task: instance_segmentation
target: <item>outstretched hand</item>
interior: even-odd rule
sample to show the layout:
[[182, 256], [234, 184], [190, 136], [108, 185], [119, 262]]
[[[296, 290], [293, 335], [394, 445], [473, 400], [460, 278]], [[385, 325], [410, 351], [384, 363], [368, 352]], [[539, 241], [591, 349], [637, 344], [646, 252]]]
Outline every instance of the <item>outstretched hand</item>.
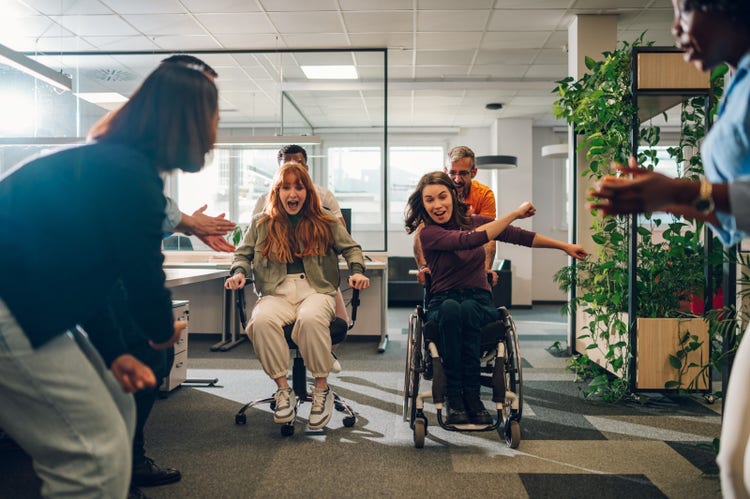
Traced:
[[647, 213], [658, 211], [671, 211], [669, 206], [675, 203], [679, 187], [679, 182], [664, 175], [638, 167], [635, 158], [631, 157], [628, 161], [628, 165], [618, 165], [618, 170], [625, 175], [632, 175], [632, 178], [608, 176], [599, 181], [590, 195], [599, 200], [590, 204], [590, 208], [602, 211], [605, 215], [617, 215]]
[[215, 251], [220, 252], [234, 252], [236, 247], [226, 241], [222, 236], [214, 236], [196, 236], [203, 242]]
[[582, 260], [590, 254], [580, 245], [576, 244], [569, 244], [564, 249], [567, 254], [572, 257], [578, 260]]
[[234, 229], [235, 223], [226, 219], [224, 213], [217, 216], [212, 216], [206, 215], [207, 205], [203, 205], [192, 214], [187, 224], [191, 233], [201, 238], [209, 236], [224, 236]]

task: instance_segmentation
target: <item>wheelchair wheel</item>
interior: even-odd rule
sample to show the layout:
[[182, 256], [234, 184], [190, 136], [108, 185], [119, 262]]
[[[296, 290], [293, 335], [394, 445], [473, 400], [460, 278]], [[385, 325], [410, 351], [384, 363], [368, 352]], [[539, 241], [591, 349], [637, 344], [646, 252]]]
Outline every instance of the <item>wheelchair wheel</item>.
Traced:
[[520, 445], [521, 435], [520, 426], [518, 421], [513, 420], [506, 422], [504, 433], [506, 444], [508, 448], [515, 449]]
[[427, 424], [425, 419], [419, 418], [414, 420], [413, 435], [415, 448], [422, 449], [424, 446], [427, 429]]
[[513, 320], [509, 313], [505, 310], [506, 332], [506, 371], [507, 389], [516, 394], [518, 402], [518, 411], [516, 420], [520, 423], [523, 409], [523, 390], [521, 356], [519, 345], [518, 334]]
[[412, 423], [414, 420], [416, 412], [416, 401], [419, 391], [420, 372], [422, 364], [422, 323], [417, 314], [410, 314], [407, 342], [406, 363], [404, 385], [403, 419]]

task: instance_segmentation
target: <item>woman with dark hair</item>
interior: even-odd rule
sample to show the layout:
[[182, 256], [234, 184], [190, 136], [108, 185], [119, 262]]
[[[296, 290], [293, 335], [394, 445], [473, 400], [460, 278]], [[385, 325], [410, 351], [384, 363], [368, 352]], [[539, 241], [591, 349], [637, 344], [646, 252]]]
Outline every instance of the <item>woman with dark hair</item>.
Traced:
[[118, 279], [125, 287], [130, 313], [155, 348], [171, 347], [185, 325], [173, 321], [169, 291], [165, 289], [160, 246], [165, 204], [159, 172], [178, 168], [197, 172], [215, 139], [219, 113], [216, 86], [199, 71], [177, 64], [167, 64], [154, 70], [130, 99], [97, 134], [97, 142], [56, 152], [21, 164], [0, 180], [0, 339], [0, 425], [32, 458], [45, 496], [94, 497], [126, 497], [130, 480], [133, 401], [123, 390], [132, 391], [155, 385], [154, 373], [130, 355], [122, 355], [113, 361], [110, 374], [76, 325], [84, 323], [105, 306], [109, 295]]
[[424, 174], [408, 200], [405, 221], [406, 231], [411, 234], [424, 224], [418, 235], [427, 264], [431, 271], [431, 298], [427, 306], [427, 319], [438, 323], [440, 342], [439, 348], [446, 377], [446, 424], [492, 424], [492, 419], [480, 399], [480, 327], [499, 318], [499, 313], [492, 303], [491, 291], [486, 272], [484, 246], [490, 239], [529, 247], [561, 249], [576, 259], [583, 259], [587, 254], [581, 246], [559, 241], [510, 225], [515, 220], [533, 216], [537, 209], [529, 202], [525, 202], [514, 211], [496, 220], [480, 215], [467, 216], [467, 206], [459, 200], [455, 185], [447, 174], [440, 172]]
[[[601, 181], [594, 195], [601, 199], [592, 206], [608, 214], [619, 214], [664, 211], [709, 222], [714, 232], [726, 246], [732, 246], [750, 235], [750, 199], [747, 181], [750, 174], [750, 0], [673, 0], [674, 14], [672, 32], [683, 51], [685, 59], [705, 71], [726, 62], [734, 73], [721, 102], [717, 119], [700, 147], [706, 177], [701, 182], [670, 178], [638, 167], [634, 157], [621, 171], [636, 178], [608, 178]], [[750, 391], [747, 386], [750, 375], [750, 345], [746, 331], [736, 353], [724, 403], [720, 450], [717, 459], [720, 470], [723, 497], [750, 497], [750, 417]]]
[[242, 289], [251, 273], [259, 298], [253, 310], [247, 330], [265, 373], [276, 383], [274, 423], [288, 423], [296, 418], [295, 394], [288, 383], [289, 350], [282, 327], [294, 322], [292, 337], [316, 382], [312, 390], [312, 406], [308, 422], [311, 429], [322, 429], [330, 419], [333, 406], [333, 394], [326, 381], [334, 361], [331, 351], [330, 322], [335, 318], [335, 297], [339, 280], [338, 255], [342, 254], [350, 269], [349, 286], [355, 289], [366, 289], [370, 281], [364, 274], [364, 262], [361, 248], [350, 236], [343, 225], [327, 209], [322, 208], [315, 188], [305, 166], [296, 162], [287, 162], [276, 172], [264, 211], [254, 217], [241, 245], [236, 250], [230, 278], [226, 282], [227, 289]]

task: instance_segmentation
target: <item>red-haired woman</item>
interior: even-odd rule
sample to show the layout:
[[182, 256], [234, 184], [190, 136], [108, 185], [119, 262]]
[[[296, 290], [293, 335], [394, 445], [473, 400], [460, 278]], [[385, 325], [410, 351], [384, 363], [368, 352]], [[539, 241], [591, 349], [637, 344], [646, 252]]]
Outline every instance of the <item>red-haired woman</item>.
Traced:
[[244, 288], [247, 276], [252, 274], [259, 299], [254, 308], [247, 330], [264, 370], [276, 383], [274, 422], [287, 423], [295, 418], [296, 405], [293, 392], [288, 383], [289, 349], [282, 330], [283, 326], [295, 322], [292, 336], [315, 380], [309, 424], [311, 429], [321, 429], [329, 422], [333, 406], [333, 395], [326, 382], [333, 363], [329, 325], [335, 315], [335, 295], [339, 280], [338, 255], [343, 255], [350, 269], [349, 285], [356, 290], [369, 287], [369, 280], [364, 274], [364, 262], [361, 248], [349, 235], [343, 225], [321, 206], [312, 181], [305, 167], [297, 163], [287, 162], [277, 171], [264, 211], [253, 219], [241, 245], [237, 248], [231, 270], [232, 276], [225, 282], [228, 289]]

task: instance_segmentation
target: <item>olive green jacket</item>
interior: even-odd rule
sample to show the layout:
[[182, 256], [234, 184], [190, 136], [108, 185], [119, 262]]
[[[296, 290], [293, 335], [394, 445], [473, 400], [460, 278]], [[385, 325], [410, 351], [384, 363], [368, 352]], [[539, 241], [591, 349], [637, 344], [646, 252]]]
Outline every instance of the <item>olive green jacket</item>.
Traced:
[[[342, 254], [348, 265], [351, 274], [364, 273], [365, 269], [361, 246], [352, 239], [341, 222], [335, 219], [327, 209], [323, 210], [332, 217], [333, 243], [327, 249], [325, 255], [302, 257], [305, 274], [313, 288], [319, 293], [328, 294], [334, 293], [338, 287], [339, 277], [338, 255]], [[252, 276], [256, 292], [259, 296], [272, 295], [287, 275], [287, 264], [274, 262], [261, 255], [262, 246], [258, 244], [266, 238], [267, 224], [257, 225], [261, 214], [257, 214], [253, 219], [240, 246], [236, 250], [230, 273], [241, 272], [247, 276]]]

